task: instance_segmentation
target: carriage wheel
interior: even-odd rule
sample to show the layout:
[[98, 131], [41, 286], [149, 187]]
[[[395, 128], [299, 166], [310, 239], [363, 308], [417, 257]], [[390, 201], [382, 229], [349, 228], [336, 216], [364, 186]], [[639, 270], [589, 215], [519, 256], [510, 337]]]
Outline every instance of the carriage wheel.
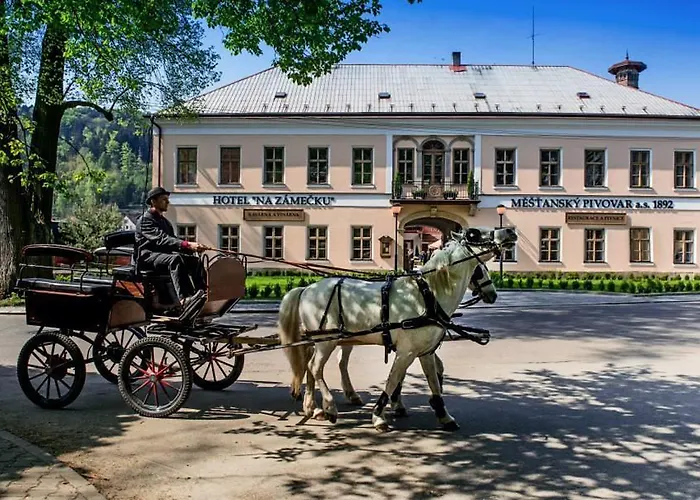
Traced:
[[120, 362], [118, 373], [118, 385], [120, 393], [127, 404], [142, 416], [153, 417], [165, 417], [175, 412], [186, 402], [192, 387], [192, 371], [181, 348], [173, 340], [157, 337], [147, 337], [137, 341], [127, 349]]
[[86, 372], [84, 357], [75, 342], [67, 336], [56, 332], [41, 332], [30, 338], [24, 345], [19, 354], [17, 364], [17, 375], [20, 387], [29, 400], [42, 408], [49, 409], [63, 408], [73, 402], [77, 398], [85, 384]]
[[95, 337], [93, 349], [94, 363], [95, 367], [102, 377], [108, 381], [116, 385], [118, 382], [118, 367], [122, 357], [126, 350], [136, 341], [147, 336], [140, 328], [130, 328], [119, 331], [100, 332]]
[[203, 344], [195, 344], [190, 339], [184, 343], [184, 351], [189, 363], [192, 368], [194, 384], [205, 390], [223, 390], [230, 386], [239, 378], [244, 366], [244, 355], [238, 355], [233, 358], [228, 358], [228, 352], [231, 347], [237, 348], [241, 345], [222, 342]]

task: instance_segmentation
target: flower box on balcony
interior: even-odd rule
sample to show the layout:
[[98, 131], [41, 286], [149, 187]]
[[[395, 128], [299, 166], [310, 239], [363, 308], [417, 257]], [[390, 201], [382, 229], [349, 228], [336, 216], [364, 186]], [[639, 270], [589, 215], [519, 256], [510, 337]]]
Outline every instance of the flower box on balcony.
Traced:
[[457, 198], [457, 194], [458, 194], [456, 190], [447, 190], [443, 191], [443, 198], [446, 200], [451, 199], [453, 200]]
[[414, 199], [424, 199], [426, 195], [427, 194], [425, 189], [417, 189], [419, 190], [414, 190], [412, 194]]

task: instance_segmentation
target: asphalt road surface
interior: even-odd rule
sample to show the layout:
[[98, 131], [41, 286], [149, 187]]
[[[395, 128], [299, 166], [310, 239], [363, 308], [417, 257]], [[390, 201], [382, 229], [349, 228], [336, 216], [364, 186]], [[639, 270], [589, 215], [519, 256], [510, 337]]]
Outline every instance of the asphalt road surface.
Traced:
[[[553, 300], [544, 295], [511, 294], [501, 305], [470, 310], [460, 321], [492, 330], [492, 341], [487, 347], [464, 341], [444, 343], [438, 352], [446, 368], [445, 402], [462, 429], [451, 434], [440, 430], [428, 404], [429, 392], [418, 362], [410, 368], [403, 391], [409, 417], [394, 421], [395, 430], [381, 435], [371, 426], [371, 408], [382, 389], [388, 370], [381, 347], [356, 348], [350, 361], [350, 375], [366, 406], [358, 408], [345, 404], [335, 363], [329, 363], [326, 378], [335, 394], [340, 413], [337, 423], [303, 419], [300, 403], [289, 399], [289, 368], [282, 350], [248, 356], [240, 381], [221, 393], [209, 393], [196, 388], [184, 408], [167, 419], [138, 418], [119, 397], [117, 389], [90, 370], [83, 394], [69, 407], [60, 411], [44, 411], [30, 404], [16, 383], [15, 361], [22, 344], [35, 329], [24, 324], [24, 316], [0, 316], [0, 426], [50, 451], [85, 476], [109, 499], [154, 499], [407, 498], [529, 499], [534, 498], [599, 499], [700, 499], [700, 299], [688, 295], [680, 301], [611, 299], [622, 304], [602, 305], [609, 297], [589, 298], [558, 294]], [[233, 321], [274, 325], [274, 314], [234, 315]], [[502, 307], [523, 302], [525, 307]]]

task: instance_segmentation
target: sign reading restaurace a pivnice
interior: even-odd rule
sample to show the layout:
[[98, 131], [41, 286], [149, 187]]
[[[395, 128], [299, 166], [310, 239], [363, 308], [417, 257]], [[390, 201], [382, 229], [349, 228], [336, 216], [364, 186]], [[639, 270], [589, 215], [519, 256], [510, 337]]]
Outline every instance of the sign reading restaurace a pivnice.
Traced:
[[574, 209], [624, 209], [628, 210], [641, 209], [671, 210], [674, 209], [674, 201], [669, 199], [653, 199], [609, 198], [587, 197], [573, 197], [569, 198], [553, 197], [543, 197], [531, 196], [533, 197], [511, 198], [511, 208], [551, 208]]

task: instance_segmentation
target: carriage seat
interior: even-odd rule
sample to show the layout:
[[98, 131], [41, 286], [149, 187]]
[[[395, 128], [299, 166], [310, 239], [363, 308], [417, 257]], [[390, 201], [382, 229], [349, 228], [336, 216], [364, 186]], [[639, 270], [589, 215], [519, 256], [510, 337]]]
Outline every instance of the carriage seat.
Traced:
[[94, 295], [101, 294], [106, 294], [110, 292], [112, 288], [112, 284], [106, 281], [100, 282], [98, 280], [80, 281], [69, 281], [54, 280], [43, 278], [23, 278], [17, 281], [17, 288], [23, 289], [48, 291], [69, 293]]
[[140, 270], [137, 272], [135, 265], [124, 266], [114, 267], [112, 270], [112, 274], [115, 279], [130, 281], [138, 281], [144, 278], [151, 279], [170, 279], [170, 273], [161, 273], [151, 270]]

